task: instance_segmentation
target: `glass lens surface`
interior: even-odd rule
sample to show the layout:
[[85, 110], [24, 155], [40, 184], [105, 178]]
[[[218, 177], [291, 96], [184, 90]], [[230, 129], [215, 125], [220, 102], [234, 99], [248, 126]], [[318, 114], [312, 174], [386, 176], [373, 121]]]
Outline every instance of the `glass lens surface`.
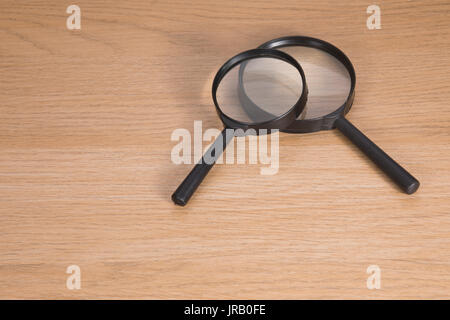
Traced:
[[[297, 69], [290, 64], [281, 60], [273, 58], [256, 58], [245, 61], [231, 69], [222, 79], [217, 88], [216, 96], [219, 107], [224, 114], [236, 121], [247, 123], [259, 123], [273, 120], [286, 113], [296, 104], [302, 93], [302, 79]], [[245, 89], [245, 95], [242, 94]]]
[[303, 116], [304, 119], [311, 119], [324, 116], [333, 112], [343, 105], [349, 94], [351, 85], [350, 75], [344, 65], [331, 55], [321, 50], [313, 48], [298, 46], [294, 46], [277, 49], [287, 53], [297, 60], [301, 65], [305, 73], [306, 81], [308, 88], [308, 100], [305, 108], [306, 112]]

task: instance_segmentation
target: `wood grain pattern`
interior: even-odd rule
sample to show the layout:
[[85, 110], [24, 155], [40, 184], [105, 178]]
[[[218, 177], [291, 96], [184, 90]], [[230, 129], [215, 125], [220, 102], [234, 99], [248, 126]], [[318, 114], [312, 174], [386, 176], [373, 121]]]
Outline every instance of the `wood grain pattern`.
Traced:
[[[165, 1], [109, 1], [2, 0], [0, 4], [0, 298], [237, 298], [291, 299], [308, 298], [450, 298], [450, 144], [449, 1], [380, 1], [382, 30], [366, 30], [367, 1]], [[280, 134], [280, 170], [276, 176], [260, 176], [260, 165], [222, 165], [214, 168], [186, 208], [173, 206], [170, 195], [192, 166], [172, 164], [170, 135], [175, 128], [193, 129], [193, 120], [203, 120], [204, 127], [222, 127], [212, 107], [210, 92], [211, 80], [218, 67], [231, 56], [275, 37], [298, 34], [315, 36], [336, 44], [350, 57], [357, 71], [356, 101], [348, 118], [421, 181], [421, 189], [411, 197], [402, 193], [337, 131], [303, 135]], [[69, 31], [66, 27], [66, 9], [71, 3], [81, 6], [82, 31]], [[379, 290], [366, 289], [366, 268], [373, 264], [381, 266], [383, 287]], [[82, 290], [66, 289], [66, 268], [75, 263], [82, 270]]]

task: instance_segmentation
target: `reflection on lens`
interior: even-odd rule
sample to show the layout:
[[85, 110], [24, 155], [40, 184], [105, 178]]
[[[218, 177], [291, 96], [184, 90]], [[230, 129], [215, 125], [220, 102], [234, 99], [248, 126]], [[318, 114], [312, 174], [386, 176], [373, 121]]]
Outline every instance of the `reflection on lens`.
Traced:
[[309, 92], [306, 107], [306, 112], [305, 119], [310, 119], [324, 116], [333, 112], [343, 105], [349, 95], [351, 84], [350, 76], [344, 65], [331, 55], [321, 50], [307, 47], [297, 46], [281, 48], [279, 50], [287, 53], [298, 60], [304, 70]]
[[[297, 69], [290, 64], [278, 59], [272, 58], [255, 58], [241, 63], [229, 71], [222, 79], [217, 89], [216, 96], [219, 107], [224, 114], [237, 121], [248, 123], [258, 123], [273, 120], [287, 112], [296, 104], [302, 92], [302, 79]], [[239, 90], [239, 85], [245, 90], [245, 93], [249, 99], [242, 99], [242, 90]], [[250, 103], [257, 105], [258, 107], [246, 105]], [[241, 85], [239, 82], [240, 78], [238, 73], [241, 72]]]

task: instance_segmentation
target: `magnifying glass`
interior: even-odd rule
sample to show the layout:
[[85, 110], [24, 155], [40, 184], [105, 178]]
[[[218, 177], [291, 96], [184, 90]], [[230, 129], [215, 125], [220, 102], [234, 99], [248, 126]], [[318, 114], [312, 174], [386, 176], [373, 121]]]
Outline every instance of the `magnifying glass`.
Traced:
[[[262, 44], [259, 48], [281, 49], [301, 61], [307, 77], [309, 90], [308, 101], [303, 117], [291, 123], [287, 128], [283, 128], [281, 131], [291, 133], [306, 133], [337, 128], [396, 183], [406, 194], [412, 194], [419, 188], [420, 182], [415, 178], [352, 124], [345, 116], [352, 106], [355, 93], [356, 75], [352, 64], [349, 59], [341, 50], [329, 43], [319, 39], [301, 36], [292, 36], [275, 39]], [[247, 94], [245, 86], [240, 80], [239, 89], [239, 96], [246, 111], [251, 115], [255, 113], [257, 108], [261, 112], [269, 112], [259, 107], [259, 103]], [[243, 63], [239, 71], [239, 76], [241, 81], [246, 71], [247, 64]]]
[[[228, 129], [241, 129], [249, 134], [261, 134], [261, 129], [265, 129], [263, 133], [270, 133], [274, 129], [285, 129], [301, 115], [305, 107], [308, 93], [304, 72], [299, 63], [288, 54], [277, 50], [260, 48], [243, 52], [228, 60], [219, 70], [214, 79], [212, 87], [212, 96], [216, 111], [225, 128], [173, 194], [172, 199], [176, 205], [185, 206], [189, 200], [222, 153], [234, 135], [227, 134]], [[245, 106], [246, 101], [242, 100], [239, 95], [239, 88], [243, 88], [249, 100], [257, 103], [258, 107]], [[246, 70], [241, 72], [241, 66], [245, 62]]]

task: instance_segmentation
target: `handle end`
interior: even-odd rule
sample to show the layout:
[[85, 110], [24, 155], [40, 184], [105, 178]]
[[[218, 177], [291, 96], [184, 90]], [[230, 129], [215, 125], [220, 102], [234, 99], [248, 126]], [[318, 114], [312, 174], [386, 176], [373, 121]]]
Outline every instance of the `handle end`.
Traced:
[[416, 180], [405, 189], [405, 192], [410, 195], [411, 194], [415, 193], [418, 189], [420, 185], [419, 181]]
[[171, 196], [173, 202], [177, 205], [181, 206], [185, 206], [187, 203], [188, 202], [184, 199], [180, 198], [177, 194], [177, 192], [176, 192], [172, 194], [172, 198]]

